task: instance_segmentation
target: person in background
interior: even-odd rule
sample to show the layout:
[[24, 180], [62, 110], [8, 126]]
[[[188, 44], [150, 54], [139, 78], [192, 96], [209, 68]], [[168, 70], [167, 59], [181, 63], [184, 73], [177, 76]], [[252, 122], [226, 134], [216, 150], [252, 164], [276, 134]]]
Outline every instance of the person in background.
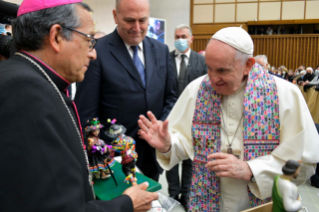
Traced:
[[303, 80], [298, 81], [298, 85], [304, 86], [305, 85], [309, 84], [315, 77], [315, 75], [312, 68], [310, 67], [309, 66], [306, 70], [306, 75], [301, 79]]
[[283, 78], [282, 75], [282, 73], [281, 68], [277, 70], [277, 77], [282, 78]]
[[289, 69], [291, 70], [288, 71], [287, 78], [288, 81], [293, 83], [294, 78], [295, 78], [293, 70]]
[[299, 72], [303, 71], [304, 69], [305, 71], [305, 66], [304, 65], [300, 65], [298, 68]]
[[267, 57], [266, 55], [257, 55], [256, 57], [255, 55], [255, 59], [256, 63], [257, 63], [262, 66], [265, 70], [268, 70], [268, 66], [269, 66], [268, 62]]
[[[178, 79], [177, 93], [180, 95], [188, 84], [197, 78], [206, 74], [207, 74], [207, 67], [205, 64], [205, 58], [191, 49], [190, 46], [193, 41], [192, 29], [188, 25], [182, 24], [175, 28], [175, 50], [170, 53], [171, 58], [173, 62], [173, 69], [177, 79]], [[168, 183], [168, 187], [169, 195], [176, 200], [180, 201], [183, 206], [187, 209], [187, 204], [192, 174], [192, 161], [189, 159], [182, 161], [182, 173], [181, 182], [180, 184], [179, 169], [179, 163], [170, 170], [166, 172], [166, 178]], [[181, 197], [178, 196], [181, 194]]]
[[286, 80], [287, 80], [288, 76], [288, 69], [287, 68], [283, 66], [282, 68], [281, 66], [282, 74], [282, 78]]
[[204, 58], [205, 56], [205, 51], [200, 51], [199, 54], [203, 56]]
[[[155, 149], [137, 135], [138, 129], [137, 121], [140, 114], [145, 114], [149, 110], [153, 111], [157, 118], [164, 121], [175, 103], [177, 96], [177, 81], [173, 71], [173, 67], [172, 62], [167, 45], [146, 36], [147, 30], [149, 25], [150, 5], [148, 0], [116, 0], [116, 9], [113, 10], [114, 20], [117, 25], [116, 29], [110, 34], [99, 39], [96, 46], [96, 50], [98, 55], [97, 60], [91, 62], [83, 82], [79, 83], [75, 99], [82, 124], [94, 117], [98, 117], [103, 125], [108, 129], [107, 119], [115, 119], [120, 123], [127, 128], [126, 135], [132, 137], [136, 142], [136, 150], [139, 157], [136, 164], [146, 176], [158, 181], [162, 169], [158, 164], [156, 160]], [[109, 143], [110, 140], [101, 129], [101, 139]]]
[[97, 33], [96, 31], [94, 38], [97, 39], [101, 38], [102, 37], [106, 36], [106, 33], [102, 32], [103, 31], [98, 31]]
[[269, 35], [272, 35], [273, 33], [273, 31], [271, 27], [269, 26], [266, 32], [268, 36]]

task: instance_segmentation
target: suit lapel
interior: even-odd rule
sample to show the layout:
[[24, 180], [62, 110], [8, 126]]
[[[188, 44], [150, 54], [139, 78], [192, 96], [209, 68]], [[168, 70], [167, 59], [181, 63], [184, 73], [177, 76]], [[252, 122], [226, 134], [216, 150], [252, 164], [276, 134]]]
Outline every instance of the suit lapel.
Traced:
[[143, 41], [144, 55], [145, 60], [146, 76], [146, 86], [147, 88], [150, 84], [152, 76], [154, 72], [154, 68], [156, 67], [157, 63], [157, 59], [155, 47], [153, 45], [150, 41], [149, 38], [145, 37]]
[[171, 52], [170, 55], [172, 60], [174, 73], [177, 78], [177, 69], [175, 55], [175, 50]]
[[[142, 82], [141, 77], [133, 62], [132, 58], [129, 53], [124, 43], [124, 42], [118, 34], [117, 30], [116, 29], [113, 33], [113, 40], [109, 43], [112, 47], [111, 46], [110, 50], [113, 55], [123, 66], [130, 75], [139, 83], [142, 88], [144, 88], [144, 86]], [[147, 62], [146, 58], [145, 59]]]
[[186, 76], [188, 76], [190, 73], [195, 64], [197, 64], [197, 57], [196, 59], [195, 55], [191, 49], [190, 57], [188, 63], [186, 72]]

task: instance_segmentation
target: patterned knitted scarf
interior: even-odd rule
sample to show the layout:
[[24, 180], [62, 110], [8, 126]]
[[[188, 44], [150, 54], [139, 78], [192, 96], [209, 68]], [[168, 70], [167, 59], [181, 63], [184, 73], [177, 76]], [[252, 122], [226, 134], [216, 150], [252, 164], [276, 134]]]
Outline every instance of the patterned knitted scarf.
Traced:
[[[206, 168], [207, 158], [209, 154], [220, 152], [221, 148], [221, 95], [217, 94], [212, 87], [207, 75], [201, 83], [197, 96], [192, 128], [192, 134], [195, 157], [194, 156], [192, 180], [190, 191], [188, 211], [202, 211], [217, 212], [221, 209], [219, 207], [220, 199], [220, 178]], [[279, 103], [275, 81], [272, 75], [266, 74], [260, 65], [255, 64], [249, 74], [244, 96], [243, 142], [244, 148], [244, 161], [252, 160], [257, 157], [269, 154], [279, 145], [280, 133], [279, 110]], [[252, 206], [256, 206], [270, 201], [271, 197], [264, 200], [259, 199], [252, 194], [247, 185], [247, 192]]]

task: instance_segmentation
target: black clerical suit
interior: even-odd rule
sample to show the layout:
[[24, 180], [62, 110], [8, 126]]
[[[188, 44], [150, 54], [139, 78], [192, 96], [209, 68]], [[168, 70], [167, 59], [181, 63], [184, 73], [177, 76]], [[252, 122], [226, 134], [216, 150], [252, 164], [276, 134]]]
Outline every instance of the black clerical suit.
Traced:
[[[181, 186], [180, 184], [178, 168], [179, 164], [175, 165], [172, 169], [166, 172], [166, 177], [168, 184], [169, 195], [177, 200], [177, 196], [181, 193], [182, 194], [181, 201], [183, 205], [187, 201], [189, 192], [192, 175], [192, 163], [191, 159], [186, 159], [188, 160], [183, 160], [182, 165], [182, 171]], [[205, 63], [205, 58], [201, 55], [196, 52], [190, 49], [190, 53], [186, 70], [186, 74], [185, 76], [184, 83], [181, 88], [184, 89], [190, 82], [203, 75], [207, 74], [207, 67]], [[178, 80], [179, 76], [177, 69], [177, 65], [179, 68], [181, 64], [177, 64], [175, 59], [178, 55], [177, 51], [173, 50], [170, 54], [174, 65], [174, 73]], [[181, 54], [183, 53], [178, 53]]]
[[[66, 95], [66, 89], [69, 83], [48, 67], [26, 53], [22, 53], [36, 62], [52, 80], [50, 83], [40, 69], [21, 56], [15, 56], [0, 63], [0, 134], [1, 138], [0, 145], [0, 201], [0, 211], [13, 212], [30, 212], [40, 212], [57, 211], [62, 212], [99, 211], [112, 212], [119, 211], [124, 212], [133, 211], [132, 201], [127, 195], [123, 195], [111, 201], [94, 201], [93, 193], [89, 182], [85, 156], [76, 113], [73, 103]], [[56, 90], [52, 84], [56, 84]]]
[[[156, 160], [155, 149], [150, 147], [148, 143], [138, 137], [137, 133], [139, 129], [137, 122], [141, 114], [146, 115], [147, 110], [153, 112], [157, 119], [165, 120], [176, 101], [176, 79], [173, 72], [172, 64], [167, 46], [158, 41], [148, 37], [144, 38], [143, 43], [144, 59], [146, 79], [146, 86], [143, 85], [141, 77], [125, 44], [116, 30], [112, 33], [99, 39], [95, 48], [97, 52], [97, 60], [91, 61], [83, 82], [79, 83], [75, 99], [81, 119], [81, 123], [85, 124], [90, 119], [98, 116], [102, 124], [108, 126], [107, 119], [116, 119], [118, 123], [123, 125], [127, 128], [126, 135], [133, 137], [136, 142], [136, 150], [138, 154], [137, 165], [145, 175], [157, 181], [162, 170]], [[102, 128], [101, 133], [101, 138], [106, 141], [110, 140], [105, 136]]]

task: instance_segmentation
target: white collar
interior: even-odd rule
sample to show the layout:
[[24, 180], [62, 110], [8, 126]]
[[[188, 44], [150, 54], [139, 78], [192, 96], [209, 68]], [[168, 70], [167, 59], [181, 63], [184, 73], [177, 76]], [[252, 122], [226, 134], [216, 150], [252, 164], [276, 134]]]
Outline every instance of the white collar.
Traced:
[[191, 49], [190, 47], [186, 53], [182, 53], [176, 49], [175, 50], [175, 56], [181, 57], [182, 54], [184, 54], [188, 57], [186, 58], [190, 58]]
[[[130, 52], [131, 49], [131, 45], [130, 45], [123, 41], [126, 47]], [[138, 44], [140, 50], [143, 52], [143, 42], [139, 43], [141, 44]]]

